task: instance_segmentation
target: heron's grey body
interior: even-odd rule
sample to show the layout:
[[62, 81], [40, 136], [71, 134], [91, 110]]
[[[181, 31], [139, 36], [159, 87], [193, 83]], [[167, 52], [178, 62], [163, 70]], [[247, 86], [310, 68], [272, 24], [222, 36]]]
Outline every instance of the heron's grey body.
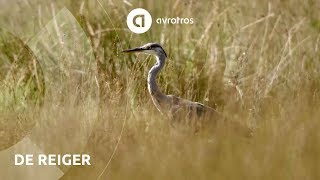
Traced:
[[219, 113], [214, 109], [197, 102], [193, 102], [173, 95], [167, 95], [162, 92], [156, 83], [156, 79], [159, 72], [164, 67], [167, 55], [164, 50], [159, 44], [155, 43], [149, 43], [137, 48], [126, 50], [123, 52], [141, 52], [154, 55], [156, 58], [156, 62], [154, 66], [150, 70], [148, 74], [148, 80], [147, 78], [148, 86], [148, 90], [151, 96], [153, 102], [157, 109], [163, 114], [168, 116], [174, 122], [184, 120], [189, 123], [197, 123], [203, 119], [210, 119], [214, 122], [218, 115], [219, 117]]

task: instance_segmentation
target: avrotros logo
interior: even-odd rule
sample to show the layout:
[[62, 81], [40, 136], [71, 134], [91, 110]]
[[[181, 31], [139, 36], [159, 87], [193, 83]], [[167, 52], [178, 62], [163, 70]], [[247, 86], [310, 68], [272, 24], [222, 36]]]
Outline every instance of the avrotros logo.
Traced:
[[133, 10], [128, 14], [127, 19], [127, 24], [129, 29], [133, 32], [139, 34], [143, 33], [149, 30], [152, 24], [152, 18], [150, 14], [147, 10], [140, 8], [138, 8]]
[[[127, 17], [127, 25], [130, 30], [135, 33], [139, 34], [147, 32], [150, 28], [152, 24], [152, 18], [150, 14], [147, 10], [140, 8], [136, 8], [129, 13]], [[170, 24], [174, 25], [185, 24], [190, 24], [190, 25], [194, 24], [194, 19], [192, 18], [184, 18], [176, 17], [172, 18], [164, 17], [166, 18], [160, 17], [158, 18], [156, 18], [156, 23], [161, 25], [162, 24]]]

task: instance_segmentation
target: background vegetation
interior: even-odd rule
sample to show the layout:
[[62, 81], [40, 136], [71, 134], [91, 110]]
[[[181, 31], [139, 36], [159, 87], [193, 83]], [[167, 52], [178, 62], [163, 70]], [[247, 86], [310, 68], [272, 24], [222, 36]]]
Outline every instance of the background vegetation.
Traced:
[[[282, 1], [244, 1], [204, 0], [200, 1], [184, 0], [152, 1], [80, 1], [64, 0], [52, 2], [32, 1], [25, 0], [18, 3], [2, 2], [7, 8], [1, 8], [0, 15], [1, 21], [0, 25], [26, 42], [43, 28], [58, 10], [65, 6], [73, 13], [91, 41], [97, 68], [96, 72], [99, 90], [99, 114], [84, 152], [90, 153], [93, 159], [94, 165], [90, 167], [78, 167], [69, 169], [63, 178], [88, 179], [141, 179], [319, 179], [320, 125], [320, 42], [320, 2], [315, 0], [301, 1], [296, 0]], [[169, 57], [165, 68], [158, 78], [158, 82], [163, 92], [203, 103], [216, 108], [228, 117], [228, 121], [236, 121], [253, 129], [253, 137], [245, 138], [226, 127], [206, 130], [197, 134], [181, 134], [168, 126], [168, 121], [158, 113], [147, 94], [146, 81], [147, 72], [154, 62], [152, 58], [144, 55], [129, 55], [120, 53], [123, 49], [142, 45], [148, 42], [158, 42], [162, 44]], [[0, 67], [1, 90], [0, 97], [0, 136], [3, 148], [15, 143], [27, 134], [37, 122], [37, 117], [45, 112], [40, 102], [45, 89], [36, 74], [41, 74], [39, 69], [27, 68], [26, 58], [31, 61], [32, 57], [21, 56], [21, 63], [16, 68], [19, 72], [9, 70], [17, 54], [16, 47], [1, 44]], [[194, 18], [195, 23], [191, 25], [159, 25], [154, 22], [151, 28], [147, 33], [140, 35], [133, 34], [126, 27], [126, 15], [137, 6], [147, 9], [154, 18], [163, 17], [183, 17]], [[68, 111], [68, 107], [63, 108], [70, 115], [66, 117], [76, 120], [78, 111], [91, 112], [91, 109], [83, 108], [77, 111]], [[59, 141], [68, 142], [70, 138], [66, 133], [50, 145], [59, 150]], [[23, 107], [23, 113], [17, 114], [17, 107]], [[2, 33], [5, 39], [13, 35]]]

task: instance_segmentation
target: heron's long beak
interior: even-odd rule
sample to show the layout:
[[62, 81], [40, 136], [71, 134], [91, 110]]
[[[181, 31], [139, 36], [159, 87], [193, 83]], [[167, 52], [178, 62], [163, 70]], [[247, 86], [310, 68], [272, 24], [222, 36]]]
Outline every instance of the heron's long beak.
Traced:
[[123, 52], [140, 52], [146, 49], [139, 47], [135, 48], [126, 50], [121, 51]]

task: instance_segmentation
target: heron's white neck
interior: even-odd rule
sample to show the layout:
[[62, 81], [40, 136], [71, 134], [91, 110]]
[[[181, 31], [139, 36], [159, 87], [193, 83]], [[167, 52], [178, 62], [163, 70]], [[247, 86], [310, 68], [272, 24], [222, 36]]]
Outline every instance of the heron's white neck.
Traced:
[[161, 91], [158, 86], [156, 82], [156, 77], [157, 75], [163, 67], [164, 67], [166, 58], [165, 55], [155, 55], [156, 57], [156, 61], [157, 61], [155, 65], [151, 68], [148, 74], [148, 88], [150, 95], [156, 98], [163, 98], [165, 96]]

